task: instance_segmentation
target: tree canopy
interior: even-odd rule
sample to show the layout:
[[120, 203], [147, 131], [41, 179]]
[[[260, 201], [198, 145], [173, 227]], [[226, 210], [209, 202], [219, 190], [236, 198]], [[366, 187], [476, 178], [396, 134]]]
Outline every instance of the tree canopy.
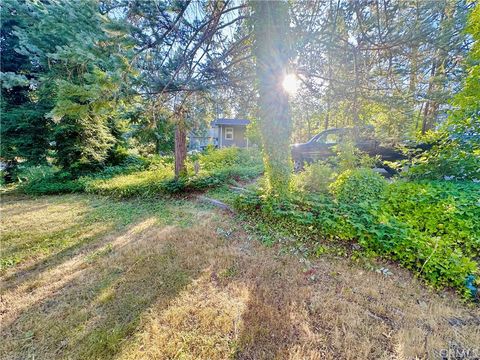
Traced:
[[[377, 0], [373, 1], [315, 0], [304, 2], [280, 2], [268, 5], [255, 1], [156, 1], [104, 0], [48, 2], [6, 0], [2, 5], [1, 51], [2, 107], [2, 159], [7, 162], [25, 161], [34, 164], [52, 162], [71, 172], [79, 174], [120, 162], [131, 153], [166, 153], [176, 151], [177, 175], [185, 170], [187, 135], [191, 129], [204, 126], [220, 112], [253, 120], [247, 134], [264, 149], [267, 168], [272, 164], [272, 180], [289, 173], [288, 144], [293, 141], [305, 141], [319, 131], [334, 127], [373, 125], [380, 138], [393, 143], [437, 137], [446, 132], [478, 135], [478, 5], [465, 0], [453, 0], [410, 2]], [[297, 94], [287, 95], [280, 85], [287, 74], [294, 74], [299, 83]]]

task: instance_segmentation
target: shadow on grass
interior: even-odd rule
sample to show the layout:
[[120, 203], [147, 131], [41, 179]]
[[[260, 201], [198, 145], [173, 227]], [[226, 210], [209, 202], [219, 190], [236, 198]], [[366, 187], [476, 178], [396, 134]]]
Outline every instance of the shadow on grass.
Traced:
[[[232, 233], [230, 228], [221, 229], [216, 227], [235, 226], [211, 222], [192, 225], [192, 219], [198, 220], [201, 208], [189, 202], [134, 201], [88, 200], [86, 211], [79, 220], [86, 227], [79, 230], [84, 238], [9, 276], [4, 283], [1, 305], [8, 311], [3, 314], [0, 351], [7, 358], [28, 358], [111, 359], [123, 355], [142, 359], [143, 349], [158, 348], [160, 358], [164, 358], [165, 350], [174, 355], [179, 351], [188, 358], [225, 358], [229, 354], [238, 359], [267, 359], [286, 358], [290, 348], [298, 346], [302, 322], [298, 318], [298, 305], [305, 297], [305, 279], [296, 262], [275, 256], [273, 251]], [[109, 224], [99, 229], [99, 224]]]
[[[17, 209], [13, 212], [26, 214], [30, 211], [39, 211], [53, 205], [68, 205], [69, 201], [73, 202], [81, 200], [86, 203], [86, 208], [81, 210], [80, 216], [75, 218], [71, 226], [45, 234], [35, 235], [16, 245], [4, 248], [2, 258], [21, 256], [20, 262], [17, 266], [18, 270], [11, 273], [7, 270], [0, 288], [1, 292], [6, 291], [39, 277], [46, 271], [59, 266], [73, 257], [95, 252], [111, 240], [108, 236], [109, 233], [120, 234], [131, 224], [152, 216], [152, 212], [159, 221], [165, 221], [172, 217], [171, 212], [162, 201], [118, 200], [103, 198], [94, 199], [89, 197], [66, 196], [64, 197], [46, 197], [41, 200], [50, 202], [46, 205], [38, 206], [20, 206], [22, 212]], [[50, 254], [37, 260], [29, 259], [29, 251], [35, 256], [43, 251], [50, 251]], [[45, 217], [60, 216], [60, 214], [50, 214]], [[62, 217], [55, 219], [57, 223], [61, 223]], [[21, 229], [15, 231], [21, 235]], [[17, 236], [16, 232], [11, 236]], [[9, 214], [13, 211], [9, 210]]]
[[[6, 291], [19, 286], [23, 283], [29, 281], [42, 275], [42, 273], [60, 265], [68, 259], [82, 253], [94, 251], [104, 245], [103, 241], [92, 243], [108, 233], [112, 229], [108, 228], [91, 236], [88, 236], [57, 252], [51, 254], [34, 262], [30, 265], [21, 267], [18, 271], [12, 273], [6, 276], [0, 287], [0, 291]], [[58, 232], [59, 235], [74, 236], [78, 236], [81, 234], [80, 230], [69, 233], [69, 228], [66, 232], [62, 231]], [[22, 245], [23, 246], [16, 246], [11, 248], [9, 252], [13, 254], [16, 252], [20, 251], [26, 246]]]
[[299, 288], [304, 282], [297, 269], [293, 272], [294, 266], [274, 258], [273, 254], [263, 249], [246, 254], [239, 250], [241, 243], [232, 238], [231, 232], [224, 233], [225, 241], [217, 236], [212, 236], [212, 230], [198, 232], [194, 243], [185, 243], [184, 238], [174, 241], [181, 244], [183, 255], [192, 254], [205, 260], [193, 262], [198, 270], [190, 283], [165, 306], [163, 301], [155, 304], [150, 308], [141, 328], [137, 329], [134, 337], [125, 342], [119, 359], [224, 359], [228, 358], [245, 359], [271, 359], [284, 358], [289, 349], [297, 343], [300, 331], [298, 320], [292, 314], [297, 310], [295, 297], [304, 294]]
[[[8, 211], [10, 216], [19, 215], [27, 216], [32, 213], [48, 208], [49, 204], [45, 204], [41, 205], [31, 206], [27, 209], [20, 209], [12, 211]], [[15, 203], [15, 202], [11, 197], [5, 201], [4, 197], [1, 200], [2, 204], [2, 208], [10, 205]], [[25, 199], [23, 200], [33, 200], [29, 198]]]
[[[236, 229], [225, 215], [220, 220], [185, 227], [188, 209], [200, 212], [198, 207], [185, 208], [183, 202], [171, 205], [160, 223], [155, 211], [137, 211], [137, 215], [117, 220], [117, 224], [131, 223], [94, 242], [58, 255], [59, 259], [49, 259], [46, 266], [18, 286], [10, 287], [0, 299], [8, 312], [2, 314], [0, 352], [5, 359], [113, 359], [177, 358], [196, 359], [289, 359], [385, 358], [395, 357], [398, 343], [404, 344], [407, 358], [427, 358], [433, 349], [442, 349], [452, 338], [460, 341], [466, 349], [478, 343], [477, 324], [451, 326], [445, 318], [471, 319], [470, 315], [424, 292], [418, 293], [418, 284], [410, 286], [411, 277], [407, 277], [407, 286], [398, 287], [399, 277], [387, 278], [380, 274], [348, 267], [345, 261], [331, 261], [330, 257], [315, 262], [315, 281], [295, 257], [279, 255], [275, 247], [266, 248]], [[112, 218], [96, 213], [96, 222]], [[429, 349], [423, 348], [427, 338]]]
[[[192, 240], [185, 249], [182, 244], [182, 239], [199, 236], [196, 232], [174, 227], [159, 228], [149, 221], [137, 223], [127, 231], [116, 237], [112, 237], [102, 252], [91, 253], [94, 248], [89, 249], [91, 255], [89, 260], [71, 264], [75, 269], [65, 268], [68, 280], [55, 279], [61, 286], [46, 293], [28, 306], [13, 314], [7, 326], [2, 326], [3, 348], [1, 352], [12, 358], [75, 358], [79, 359], [96, 358], [108, 359], [113, 357], [122, 347], [126, 339], [134, 333], [139, 324], [141, 316], [153, 303], [166, 305], [173, 298], [204, 269], [206, 260], [198, 257], [192, 262], [192, 252], [199, 252]], [[47, 266], [51, 267], [61, 261], [51, 259]], [[68, 250], [61, 255], [66, 258]], [[40, 292], [42, 288], [34, 290]]]
[[299, 337], [301, 332], [300, 325], [292, 314], [298, 311], [297, 301], [301, 301], [303, 294], [302, 284], [304, 281], [298, 276], [299, 271], [290, 265], [276, 259], [272, 259], [272, 253], [269, 258], [265, 257], [266, 261], [255, 265], [251, 270], [251, 274], [247, 277], [248, 281], [246, 285], [249, 289], [250, 297], [242, 316], [243, 328], [237, 342], [237, 351], [234, 358], [243, 360], [256, 359], [271, 359], [288, 358], [287, 352], [299, 342]]

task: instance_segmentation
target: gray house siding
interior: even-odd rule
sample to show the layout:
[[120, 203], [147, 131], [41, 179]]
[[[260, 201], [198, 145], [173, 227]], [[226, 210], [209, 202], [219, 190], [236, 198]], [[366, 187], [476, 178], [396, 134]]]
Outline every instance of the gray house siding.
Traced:
[[251, 122], [246, 119], [230, 119], [220, 118], [212, 121], [209, 129], [202, 129], [204, 130], [197, 129], [197, 131], [191, 131], [189, 135], [189, 150], [204, 150], [208, 144], [219, 148], [236, 146], [237, 147], [249, 147], [249, 143], [246, 134], [246, 126]]
[[[218, 140], [219, 147], [229, 147], [233, 146], [242, 147], [248, 147], [248, 141], [245, 135], [246, 130], [245, 126], [225, 125], [218, 125], [218, 136], [219, 142]], [[233, 139], [227, 138], [233, 129]]]

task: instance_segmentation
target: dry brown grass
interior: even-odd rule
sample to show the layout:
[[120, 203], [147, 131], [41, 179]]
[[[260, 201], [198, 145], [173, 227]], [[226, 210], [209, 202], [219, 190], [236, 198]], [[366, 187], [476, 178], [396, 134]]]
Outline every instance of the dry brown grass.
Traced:
[[[278, 248], [266, 248], [244, 232], [236, 219], [188, 202], [177, 202], [153, 211], [150, 207], [122, 227], [108, 226], [108, 231], [98, 231], [87, 244], [82, 242], [65, 256], [40, 266], [46, 258], [33, 256], [3, 274], [2, 300], [1, 359], [105, 358], [138, 359], [390, 359], [441, 358], [441, 349], [450, 349], [450, 355], [470, 350], [470, 359], [480, 346], [480, 313], [478, 308], [461, 304], [459, 299], [449, 294], [441, 296], [426, 289], [406, 272], [390, 266], [395, 275], [388, 277], [363, 269], [343, 259], [324, 257], [307, 265], [294, 256], [281, 254]], [[4, 208], [2, 222], [8, 233], [12, 222], [20, 233], [24, 228], [31, 232], [75, 226], [75, 214], [91, 211], [89, 197], [46, 197], [39, 200], [10, 201]], [[109, 221], [98, 217], [85, 232], [92, 231]], [[65, 217], [53, 209], [61, 209]], [[12, 215], [14, 219], [10, 224], [7, 219]], [[166, 218], [161, 211], [171, 213]]]

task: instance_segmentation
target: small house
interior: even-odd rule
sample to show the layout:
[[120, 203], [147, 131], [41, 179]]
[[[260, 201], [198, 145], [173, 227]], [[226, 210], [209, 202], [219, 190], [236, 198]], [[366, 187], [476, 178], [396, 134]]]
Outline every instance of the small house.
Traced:
[[249, 147], [247, 136], [246, 138], [246, 128], [250, 121], [246, 119], [234, 119], [220, 118], [212, 121], [211, 127], [216, 130], [217, 137], [218, 141], [218, 146], [219, 148], [235, 146], [240, 147]]
[[190, 150], [203, 150], [208, 145], [212, 145], [218, 148], [221, 148], [234, 146], [244, 148], [249, 146], [249, 142], [246, 136], [246, 128], [250, 121], [246, 119], [235, 119], [220, 118], [213, 120], [210, 124], [210, 128], [205, 130], [202, 132], [192, 132], [190, 135], [190, 139], [189, 146]]

